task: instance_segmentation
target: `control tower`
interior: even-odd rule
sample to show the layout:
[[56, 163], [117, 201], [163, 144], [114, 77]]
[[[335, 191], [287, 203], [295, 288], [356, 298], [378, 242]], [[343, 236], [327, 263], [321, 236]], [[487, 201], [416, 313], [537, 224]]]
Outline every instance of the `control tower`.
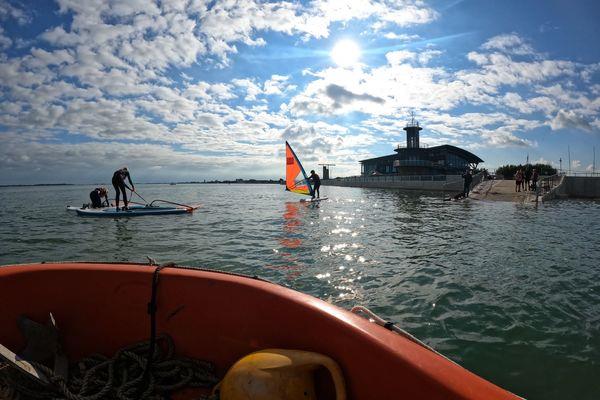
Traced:
[[419, 148], [419, 131], [423, 129], [418, 124], [414, 119], [414, 113], [411, 113], [411, 121], [403, 129], [407, 134], [407, 148], [411, 149], [412, 148]]

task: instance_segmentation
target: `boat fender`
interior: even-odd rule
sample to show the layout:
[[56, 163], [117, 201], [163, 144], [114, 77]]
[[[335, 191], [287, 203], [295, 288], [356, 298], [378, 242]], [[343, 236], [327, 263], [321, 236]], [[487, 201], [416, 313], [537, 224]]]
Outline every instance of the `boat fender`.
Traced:
[[[267, 349], [249, 354], [236, 362], [229, 370], [222, 381], [218, 384], [213, 393], [219, 393], [221, 400], [307, 400], [321, 398], [316, 396], [323, 392], [335, 394], [335, 400], [346, 400], [346, 393], [344, 379], [339, 365], [331, 358], [318, 353], [297, 350], [279, 349]], [[330, 377], [324, 382], [318, 378], [317, 371], [322, 370], [323, 366], [328, 372]]]

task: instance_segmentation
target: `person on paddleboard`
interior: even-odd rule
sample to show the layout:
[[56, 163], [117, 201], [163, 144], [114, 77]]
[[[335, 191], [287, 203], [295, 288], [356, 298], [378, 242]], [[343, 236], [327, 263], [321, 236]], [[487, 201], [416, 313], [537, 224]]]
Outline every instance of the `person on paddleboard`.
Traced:
[[[108, 198], [108, 190], [103, 187], [99, 187], [101, 188], [96, 188], [90, 193], [91, 207], [96, 208], [108, 207], [110, 204]], [[102, 198], [105, 198], [104, 202], [103, 203]]]
[[125, 178], [128, 180], [132, 191], [135, 191], [134, 184], [133, 184], [127, 167], [124, 167], [114, 172], [112, 179], [112, 183], [116, 193], [115, 197], [116, 201], [116, 206], [117, 212], [119, 209], [119, 204], [120, 192], [124, 193], [123, 194], [123, 199], [124, 205], [123, 210], [127, 210], [128, 202], [126, 192]]
[[320, 198], [320, 194], [319, 190], [321, 183], [320, 177], [316, 174], [314, 170], [311, 170], [311, 175], [309, 176], [309, 180], [311, 180], [313, 184], [312, 198], [313, 199], [315, 198], [315, 194], [316, 192], [317, 198]]

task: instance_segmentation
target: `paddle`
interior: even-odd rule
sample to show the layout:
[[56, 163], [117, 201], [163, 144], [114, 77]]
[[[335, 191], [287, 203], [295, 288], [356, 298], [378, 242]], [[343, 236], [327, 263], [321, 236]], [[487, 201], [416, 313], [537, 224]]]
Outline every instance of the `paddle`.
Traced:
[[134, 193], [143, 200], [146, 204], [146, 206], [148, 206], [148, 202], [140, 195], [139, 194], [139, 193], [125, 184], [125, 187], [131, 191], [131, 193]]

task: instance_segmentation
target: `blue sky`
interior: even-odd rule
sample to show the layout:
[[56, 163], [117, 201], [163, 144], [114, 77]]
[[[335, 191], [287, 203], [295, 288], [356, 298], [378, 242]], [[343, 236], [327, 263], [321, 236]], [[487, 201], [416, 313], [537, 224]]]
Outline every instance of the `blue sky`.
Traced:
[[[334, 176], [360, 174], [359, 160], [389, 154], [396, 145], [406, 143], [403, 128], [413, 111], [422, 127], [421, 143], [427, 146], [450, 144], [468, 149], [483, 159], [490, 170], [507, 163], [545, 162], [568, 169], [569, 148], [573, 171], [591, 171], [594, 146], [600, 155], [600, 3], [594, 1], [368, 0], [326, 0], [292, 2], [175, 0], [155, 2], [144, 0], [122, 2], [73, 0], [33, 1], [0, 0], [0, 184], [68, 182], [72, 183], [107, 182], [115, 169], [127, 165], [136, 181], [171, 181], [234, 178], [282, 178], [285, 139], [291, 142], [306, 169], [317, 169], [317, 163], [335, 163]], [[355, 45], [343, 51], [331, 54], [341, 42]]]

